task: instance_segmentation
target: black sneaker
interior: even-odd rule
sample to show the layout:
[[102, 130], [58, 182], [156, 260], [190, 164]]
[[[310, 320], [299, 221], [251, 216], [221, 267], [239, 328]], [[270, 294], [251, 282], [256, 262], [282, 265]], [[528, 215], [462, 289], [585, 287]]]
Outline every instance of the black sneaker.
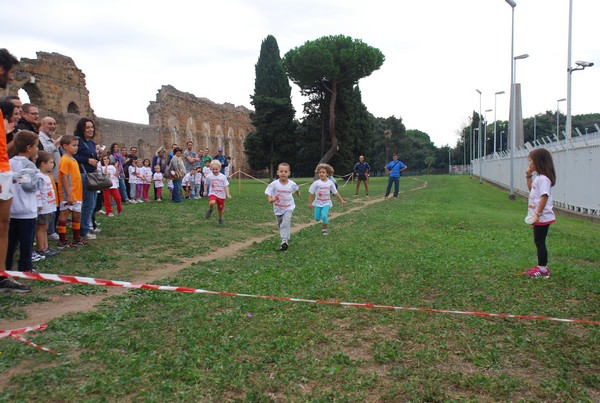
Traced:
[[207, 219], [211, 217], [213, 211], [212, 209], [208, 209], [206, 213], [205, 214], [205, 218]]
[[29, 286], [21, 284], [11, 278], [7, 278], [0, 280], [0, 293], [8, 293], [12, 292], [19, 293], [27, 293], [31, 291], [31, 289]]
[[285, 251], [287, 250], [289, 246], [287, 242], [288, 241], [283, 241], [281, 244], [280, 249], [281, 251]]
[[220, 217], [218, 220], [218, 224], [221, 225], [223, 224], [223, 221]]

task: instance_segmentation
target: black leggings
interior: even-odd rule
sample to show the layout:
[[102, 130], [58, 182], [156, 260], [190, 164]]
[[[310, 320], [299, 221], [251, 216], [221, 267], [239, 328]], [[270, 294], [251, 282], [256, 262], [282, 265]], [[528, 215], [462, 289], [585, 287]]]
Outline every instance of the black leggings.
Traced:
[[546, 246], [546, 240], [549, 228], [550, 225], [542, 225], [538, 226], [534, 225], [533, 228], [534, 240], [537, 250], [538, 266], [547, 266], [548, 262], [548, 252]]

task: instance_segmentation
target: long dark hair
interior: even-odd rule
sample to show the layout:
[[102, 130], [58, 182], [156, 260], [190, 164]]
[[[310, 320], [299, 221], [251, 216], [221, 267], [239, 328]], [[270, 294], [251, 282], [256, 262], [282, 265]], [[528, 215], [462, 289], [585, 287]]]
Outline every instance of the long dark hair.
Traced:
[[93, 120], [85, 117], [80, 119], [77, 123], [73, 134], [77, 137], [81, 138], [82, 140], [86, 139], [84, 138], [86, 125], [87, 122], [91, 122], [94, 126], [94, 135], [95, 133], [95, 124]]
[[12, 102], [6, 100], [0, 102], [0, 108], [5, 119], [9, 120], [12, 116], [16, 107]]
[[553, 187], [556, 182], [556, 175], [552, 157], [551, 153], [547, 149], [543, 148], [537, 148], [530, 152], [528, 156], [533, 163], [537, 173], [545, 176], [549, 178]]
[[[114, 147], [119, 145], [117, 144], [119, 143], [114, 142], [116, 143], [112, 143], [110, 147], [109, 154], [112, 155], [114, 154]], [[118, 148], [116, 152], [120, 152], [120, 148]]]

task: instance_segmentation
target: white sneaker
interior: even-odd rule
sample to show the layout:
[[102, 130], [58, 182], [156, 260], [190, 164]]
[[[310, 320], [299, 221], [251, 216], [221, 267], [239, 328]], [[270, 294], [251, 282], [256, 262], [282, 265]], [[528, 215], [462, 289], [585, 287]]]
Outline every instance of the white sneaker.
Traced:
[[161, 202], [163, 200], [161, 199], [157, 199], [158, 202]]
[[107, 213], [103, 210], [100, 210], [96, 213], [102, 214], [106, 214]]
[[114, 217], [116, 216], [112, 213], [108, 213], [107, 216], [108, 217]]
[[92, 228], [91, 230], [92, 232], [97, 233], [101, 232], [101, 228], [99, 227], [94, 228], [96, 229]]
[[97, 236], [95, 234], [89, 233], [85, 235], [85, 238], [89, 240], [93, 240], [97, 238]]
[[141, 199], [139, 199], [135, 202], [139, 203], [143, 203], [143, 200]]
[[60, 238], [58, 234], [57, 233], [53, 233], [49, 235], [48, 234], [48, 238], [52, 240], [59, 240]]
[[37, 252], [33, 251], [32, 254], [31, 261], [35, 263], [45, 259], [45, 256], [37, 253]]

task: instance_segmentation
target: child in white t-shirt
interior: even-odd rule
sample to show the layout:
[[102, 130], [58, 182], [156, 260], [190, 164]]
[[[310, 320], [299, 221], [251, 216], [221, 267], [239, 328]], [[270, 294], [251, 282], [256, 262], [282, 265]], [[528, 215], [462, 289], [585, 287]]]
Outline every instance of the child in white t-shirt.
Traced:
[[149, 202], [149, 191], [152, 181], [153, 174], [150, 166], [151, 162], [148, 158], [143, 160], [143, 166], [141, 170], [142, 176], [142, 197], [145, 202]]
[[291, 219], [295, 206], [293, 195], [295, 193], [298, 197], [300, 196], [299, 187], [295, 182], [288, 179], [290, 174], [290, 165], [284, 162], [278, 165], [277, 175], [280, 178], [270, 183], [265, 190], [265, 194], [269, 203], [273, 204], [274, 211], [279, 229], [281, 241], [280, 250], [284, 251], [288, 249], [288, 244], [291, 233]]
[[328, 179], [333, 175], [334, 170], [329, 164], [321, 163], [316, 166], [315, 172], [319, 178], [309, 187], [309, 197], [308, 204], [310, 209], [314, 208], [314, 217], [316, 221], [322, 221], [322, 235], [328, 235], [328, 214], [329, 210], [333, 205], [331, 199], [332, 192], [340, 201], [344, 206], [346, 203], [337, 190], [334, 182]]
[[112, 208], [111, 195], [114, 200], [117, 206], [117, 211], [120, 215], [123, 209], [122, 205], [122, 201], [119, 190], [119, 178], [117, 170], [115, 166], [110, 163], [110, 157], [106, 155], [102, 157], [102, 160], [98, 167], [101, 171], [109, 174], [112, 184], [110, 188], [102, 191], [104, 203], [105, 210], [108, 217], [114, 217]]
[[162, 173], [160, 165], [155, 165], [154, 167], [153, 182], [154, 186], [155, 200], [158, 201], [162, 201], [162, 191], [164, 186], [163, 177], [163, 173]]
[[229, 192], [229, 183], [224, 174], [220, 173], [221, 167], [221, 163], [217, 160], [213, 160], [210, 164], [211, 174], [207, 176], [206, 180], [209, 191], [208, 197], [209, 199], [209, 208], [205, 214], [205, 218], [209, 219], [212, 214], [214, 206], [217, 205], [219, 215], [218, 222], [219, 224], [223, 224], [223, 215], [225, 200], [225, 198], [232, 200], [232, 197]]
[[39, 150], [36, 165], [39, 171], [36, 176], [43, 181], [42, 189], [37, 193], [38, 209], [38, 213], [36, 225], [36, 253], [43, 256], [49, 257], [54, 256], [60, 253], [59, 251], [49, 247], [48, 242], [48, 225], [54, 222], [57, 205], [57, 189], [52, 174], [55, 165], [55, 161], [51, 153], [41, 150]]

